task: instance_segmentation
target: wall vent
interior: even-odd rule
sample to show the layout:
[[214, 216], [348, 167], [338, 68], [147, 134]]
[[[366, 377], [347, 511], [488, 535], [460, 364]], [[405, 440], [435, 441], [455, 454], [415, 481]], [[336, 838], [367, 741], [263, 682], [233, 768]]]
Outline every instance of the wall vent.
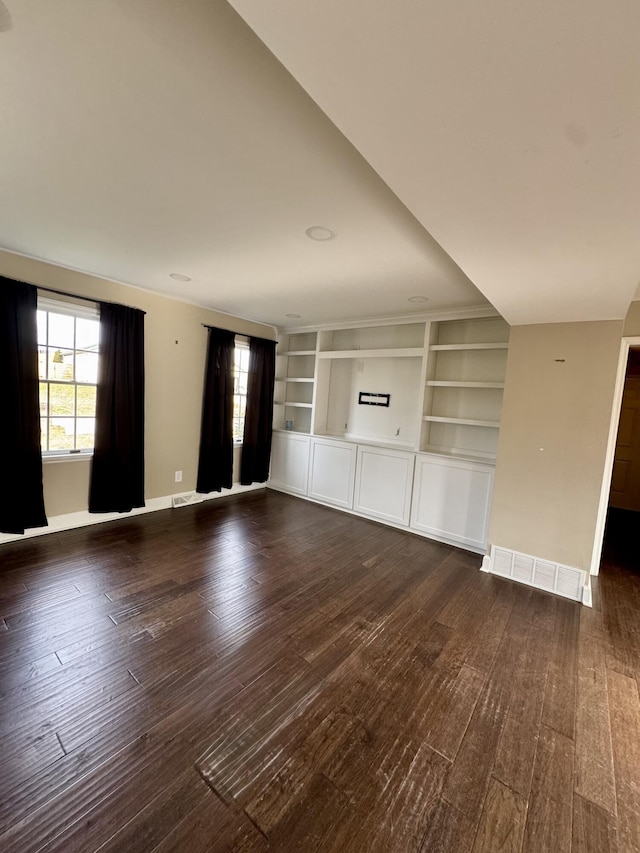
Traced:
[[203, 502], [203, 496], [195, 492], [191, 492], [189, 493], [181, 494], [172, 496], [172, 507], [175, 508], [197, 504]]
[[489, 572], [550, 592], [578, 601], [585, 601], [585, 589], [589, 589], [587, 572], [582, 570], [540, 559], [503, 548], [492, 546], [491, 550]]

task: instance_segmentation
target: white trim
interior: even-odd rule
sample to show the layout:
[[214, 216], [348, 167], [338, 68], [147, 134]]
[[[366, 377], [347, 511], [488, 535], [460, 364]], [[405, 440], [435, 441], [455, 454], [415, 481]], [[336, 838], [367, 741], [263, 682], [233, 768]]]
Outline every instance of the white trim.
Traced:
[[38, 289], [37, 304], [37, 310], [58, 314], [69, 315], [83, 319], [100, 320], [100, 311], [98, 301], [87, 302], [83, 297], [76, 297], [72, 295], [56, 295], [45, 290]]
[[615, 454], [618, 426], [622, 402], [629, 350], [633, 346], [640, 346], [640, 337], [634, 336], [622, 337], [611, 414], [609, 432], [599, 504], [594, 535], [594, 540], [590, 570], [590, 574], [598, 576], [602, 552], [609, 497]]
[[66, 451], [64, 454], [56, 451], [42, 452], [42, 461], [44, 465], [55, 463], [65, 463], [83, 461], [89, 462], [92, 460], [94, 453], [92, 448], [90, 451], [83, 451], [71, 453], [70, 451]]
[[[26, 530], [24, 534], [0, 534], [0, 545], [60, 531], [71, 530], [82, 527], [116, 520], [120, 520], [160, 510], [172, 508], [172, 502], [175, 495], [168, 495], [157, 498], [147, 499], [144, 507], [132, 509], [129, 513], [102, 513], [94, 514], [87, 511], [82, 511], [55, 516], [48, 519], [49, 523], [47, 527], [34, 528]], [[231, 489], [226, 489], [222, 492], [202, 495], [204, 501], [212, 500], [237, 494], [266, 488], [266, 483], [256, 483], [246, 486], [235, 483]], [[177, 493], [181, 496], [191, 493]]]

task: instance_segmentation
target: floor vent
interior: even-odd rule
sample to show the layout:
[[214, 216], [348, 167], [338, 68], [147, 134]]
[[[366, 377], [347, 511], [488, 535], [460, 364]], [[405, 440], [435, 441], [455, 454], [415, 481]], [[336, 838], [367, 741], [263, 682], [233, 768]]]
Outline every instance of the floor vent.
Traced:
[[194, 492], [172, 496], [172, 507], [175, 508], [197, 504], [203, 502], [203, 496]]
[[528, 555], [498, 547], [492, 546], [490, 558], [489, 572], [504, 577], [581, 602], [584, 598], [584, 588], [588, 586], [588, 577], [586, 571], [551, 562]]

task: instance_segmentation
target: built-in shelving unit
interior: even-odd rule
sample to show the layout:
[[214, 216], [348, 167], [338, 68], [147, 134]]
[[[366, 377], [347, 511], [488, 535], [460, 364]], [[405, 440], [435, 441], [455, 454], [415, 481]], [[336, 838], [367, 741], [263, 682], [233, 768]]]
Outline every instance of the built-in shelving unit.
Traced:
[[505, 321], [498, 317], [457, 320], [432, 324], [428, 354], [427, 376], [425, 388], [421, 450], [485, 459], [495, 458], [500, 420], [508, 344], [509, 328]]
[[270, 486], [484, 553], [486, 541], [510, 327], [489, 308], [485, 315], [409, 318], [400, 320], [282, 333], [277, 353], [275, 425]]
[[274, 414], [274, 428], [279, 429], [287, 429], [293, 432], [310, 434], [312, 430], [312, 420], [315, 392], [316, 354], [317, 332], [288, 333], [281, 334], [277, 350]]

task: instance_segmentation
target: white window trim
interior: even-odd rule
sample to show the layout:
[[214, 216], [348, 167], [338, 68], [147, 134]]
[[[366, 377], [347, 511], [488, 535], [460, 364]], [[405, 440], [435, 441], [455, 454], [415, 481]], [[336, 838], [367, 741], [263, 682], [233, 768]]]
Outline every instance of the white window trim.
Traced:
[[[72, 297], [59, 297], [38, 293], [37, 302], [37, 310], [63, 314], [83, 319], [90, 319], [99, 320], [100, 314], [98, 303], [72, 301]], [[43, 464], [84, 461], [91, 460], [94, 454], [94, 448], [89, 449], [71, 450], [40, 451]]]

